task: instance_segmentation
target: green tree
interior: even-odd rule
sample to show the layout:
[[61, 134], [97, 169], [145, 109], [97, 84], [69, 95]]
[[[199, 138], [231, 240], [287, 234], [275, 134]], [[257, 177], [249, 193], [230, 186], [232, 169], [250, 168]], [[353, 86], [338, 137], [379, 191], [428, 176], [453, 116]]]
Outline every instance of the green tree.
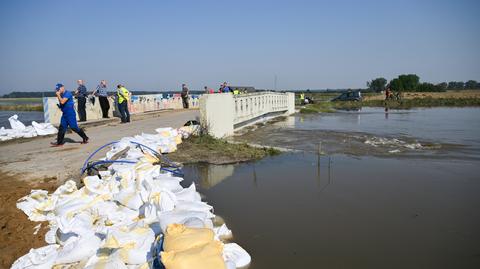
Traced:
[[464, 87], [464, 82], [458, 82], [452, 81], [448, 83], [448, 89], [463, 89]]
[[445, 82], [441, 82], [443, 83], [440, 83], [436, 85], [440, 91], [446, 91], [448, 86], [449, 85]]
[[470, 80], [466, 82], [465, 85], [465, 89], [476, 89], [478, 84], [477, 81], [473, 80]]
[[419, 84], [420, 77], [415, 74], [407, 74], [409, 75], [402, 74], [404, 75], [400, 75], [398, 78], [401, 82], [404, 90], [407, 91], [416, 91]]
[[387, 84], [387, 80], [385, 78], [381, 77], [379, 78], [374, 79], [371, 81], [367, 82], [367, 87], [371, 90], [376, 91], [374, 92], [379, 92], [385, 90], [386, 84]]
[[390, 86], [391, 90], [398, 92], [400, 92], [404, 91], [404, 88], [402, 82], [399, 78], [396, 78], [390, 81]]

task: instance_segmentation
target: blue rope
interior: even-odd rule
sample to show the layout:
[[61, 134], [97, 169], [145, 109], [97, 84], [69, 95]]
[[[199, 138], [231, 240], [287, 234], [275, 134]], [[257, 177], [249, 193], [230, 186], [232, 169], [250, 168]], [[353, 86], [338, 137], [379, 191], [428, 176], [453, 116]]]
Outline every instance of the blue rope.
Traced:
[[183, 177], [185, 175], [181, 172], [178, 172], [176, 171], [180, 169], [171, 170], [166, 168], [161, 167], [163, 168], [160, 168], [161, 170], [172, 173], [179, 176]]
[[[134, 164], [137, 163], [133, 161], [119, 160], [105, 160], [94, 162], [89, 165], [88, 163], [93, 156], [101, 150], [110, 145], [118, 143], [120, 141], [112, 141], [100, 147], [90, 154], [85, 161], [81, 170], [82, 175], [88, 167], [93, 167], [100, 164], [117, 163], [125, 163]], [[177, 171], [179, 170], [181, 171], [181, 167], [176, 165], [165, 156], [152, 148], [140, 143], [133, 141], [128, 141], [132, 144], [148, 149], [158, 157], [160, 158], [171, 167], [176, 169], [173, 170], [161, 167], [160, 169], [164, 171], [170, 172], [177, 175], [183, 176], [183, 173]]]
[[176, 168], [180, 168], [180, 167], [176, 165], [167, 158], [167, 157], [153, 149], [145, 145], [134, 141], [130, 141], [130, 143], [135, 144], [142, 147], [142, 146], [148, 149], [153, 152], [156, 156], [161, 158], [170, 166]]
[[108, 146], [119, 142], [117, 141], [112, 141], [102, 146], [97, 149], [92, 153], [90, 154], [84, 163], [82, 168], [81, 170], [82, 174], [81, 172], [82, 175], [86, 169], [87, 166], [90, 159], [98, 152], [104, 148]]

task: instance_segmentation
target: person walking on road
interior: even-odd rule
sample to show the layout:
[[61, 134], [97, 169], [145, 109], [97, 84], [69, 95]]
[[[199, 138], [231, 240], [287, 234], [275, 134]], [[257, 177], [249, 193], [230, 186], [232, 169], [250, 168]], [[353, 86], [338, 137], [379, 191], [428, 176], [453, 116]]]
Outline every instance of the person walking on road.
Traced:
[[64, 139], [67, 128], [69, 127], [75, 132], [83, 139], [82, 144], [88, 143], [89, 138], [88, 137], [83, 130], [78, 127], [74, 106], [74, 102], [72, 93], [65, 90], [64, 85], [60, 83], [56, 84], [56, 96], [59, 102], [58, 107], [62, 110], [62, 115], [58, 131], [57, 138], [57, 143], [52, 143], [52, 146], [62, 146], [64, 143]]
[[188, 109], [189, 107], [189, 101], [188, 103], [189, 95], [189, 90], [186, 85], [187, 84], [182, 84], [182, 89], [181, 96], [183, 105], [183, 109], [184, 108]]
[[78, 106], [79, 122], [85, 122], [86, 120], [86, 106], [87, 90], [84, 84], [83, 80], [77, 80], [77, 84], [79, 85], [75, 93], [76, 96], [78, 101]]
[[117, 84], [118, 105], [119, 110], [121, 117], [121, 123], [125, 123], [130, 122], [130, 114], [128, 108], [128, 103], [130, 99], [130, 93], [124, 86], [119, 84], [118, 86]]
[[99, 100], [100, 105], [102, 112], [102, 118], [109, 118], [108, 113], [110, 106], [108, 99], [108, 95], [106, 81], [104, 80], [103, 79], [92, 94], [100, 99]]

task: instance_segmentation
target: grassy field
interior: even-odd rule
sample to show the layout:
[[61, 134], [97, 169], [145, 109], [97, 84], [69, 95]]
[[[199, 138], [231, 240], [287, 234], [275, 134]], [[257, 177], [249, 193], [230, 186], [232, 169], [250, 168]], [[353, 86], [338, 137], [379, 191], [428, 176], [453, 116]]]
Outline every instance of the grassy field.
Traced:
[[300, 113], [326, 113], [333, 112], [337, 109], [357, 109], [363, 107], [387, 107], [393, 109], [408, 109], [418, 107], [461, 107], [480, 106], [480, 98], [433, 98], [429, 97], [427, 98], [420, 98], [406, 99], [399, 101], [369, 100], [358, 102], [345, 101], [329, 102], [324, 102], [307, 105], [300, 109]]
[[[318, 93], [306, 94], [306, 96], [312, 98], [316, 103], [300, 107], [300, 113], [326, 113], [333, 112], [337, 109], [357, 109], [363, 107], [386, 107], [394, 109], [407, 109], [417, 107], [457, 107], [480, 106], [480, 90], [461, 90], [459, 91], [435, 92], [406, 92], [402, 94], [402, 100], [398, 101], [391, 100], [387, 101], [384, 100], [384, 95], [380, 93], [371, 93], [363, 94], [363, 101], [359, 102], [340, 101], [334, 102], [330, 102], [330, 100], [340, 94], [334, 93]], [[298, 94], [297, 97], [297, 102], [300, 102]]]
[[19, 111], [43, 111], [43, 109], [42, 98], [0, 98], [0, 110]]

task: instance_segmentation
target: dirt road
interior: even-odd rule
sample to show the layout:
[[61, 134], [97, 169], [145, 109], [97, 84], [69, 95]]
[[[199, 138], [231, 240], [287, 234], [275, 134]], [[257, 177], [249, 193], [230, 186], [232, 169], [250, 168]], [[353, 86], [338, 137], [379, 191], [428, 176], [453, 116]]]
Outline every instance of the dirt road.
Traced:
[[0, 144], [0, 169], [3, 174], [14, 175], [21, 174], [20, 180], [29, 181], [42, 180], [46, 178], [56, 179], [61, 182], [71, 177], [78, 177], [78, 174], [84, 161], [95, 149], [111, 141], [117, 140], [126, 136], [132, 136], [143, 132], [148, 133], [154, 133], [156, 128], [163, 127], [180, 127], [187, 121], [199, 117], [199, 110], [180, 110], [178, 111], [168, 111], [152, 114], [146, 118], [138, 120], [133, 119], [129, 124], [110, 123], [106, 125], [90, 127], [86, 127], [86, 133], [90, 138], [90, 142], [85, 145], [78, 143], [82, 140], [75, 133], [67, 134], [66, 142], [64, 146], [55, 148], [50, 147], [50, 142], [55, 141], [54, 137], [37, 138], [23, 142], [15, 143]]

